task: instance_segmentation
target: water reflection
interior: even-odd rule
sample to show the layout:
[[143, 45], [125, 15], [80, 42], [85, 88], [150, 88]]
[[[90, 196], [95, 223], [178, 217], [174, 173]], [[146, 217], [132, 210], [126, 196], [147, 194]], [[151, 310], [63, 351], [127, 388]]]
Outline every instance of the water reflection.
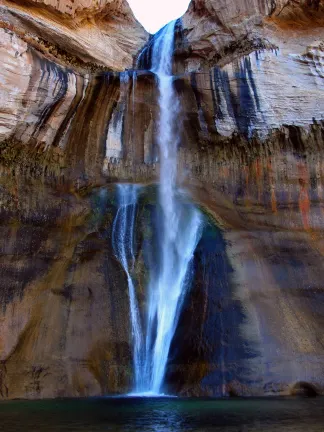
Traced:
[[62, 400], [28, 401], [16, 401], [0, 402], [0, 431], [13, 432], [19, 431], [56, 432], [72, 432], [76, 431], [99, 432], [111, 431], [116, 432], [230, 432], [303, 432], [324, 432], [324, 399], [263, 399], [235, 400], [144, 398], [102, 398], [96, 399]]

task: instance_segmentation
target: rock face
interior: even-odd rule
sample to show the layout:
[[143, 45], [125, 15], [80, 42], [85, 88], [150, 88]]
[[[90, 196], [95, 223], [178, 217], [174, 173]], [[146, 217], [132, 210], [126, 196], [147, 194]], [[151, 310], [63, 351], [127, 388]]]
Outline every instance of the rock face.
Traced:
[[[207, 214], [205, 231], [194, 258], [195, 275], [176, 332], [166, 378], [169, 390], [185, 395], [255, 395], [291, 393], [296, 383], [307, 383], [318, 392], [324, 392], [323, 287], [323, 191], [324, 87], [323, 2], [272, 2], [193, 0], [185, 16], [177, 24], [173, 83], [182, 108], [179, 120], [181, 140], [178, 161], [179, 182]], [[136, 21], [124, 1], [45, 1], [2, 2], [0, 8], [1, 35], [0, 180], [1, 259], [0, 276], [0, 394], [2, 398], [28, 397], [85, 396], [129, 391], [132, 378], [132, 354], [126, 277], [111, 248], [111, 232], [115, 212], [113, 183], [126, 181], [147, 184], [157, 181], [159, 168], [156, 135], [158, 112], [156, 79], [149, 70], [151, 41], [142, 54], [142, 70], [123, 70], [135, 64], [134, 55], [141, 50], [148, 37]], [[146, 227], [137, 220], [139, 280], [145, 279], [142, 245]], [[149, 198], [140, 205], [141, 213], [156, 206]]]
[[[7, 190], [2, 189], [1, 197], [8, 201], [1, 207], [1, 233], [10, 241], [1, 244], [1, 333], [0, 342], [1, 356], [0, 393], [2, 398], [80, 396], [124, 392], [129, 388], [131, 375], [131, 350], [129, 346], [128, 301], [124, 280], [117, 263], [112, 254], [108, 228], [110, 224], [108, 213], [98, 214], [96, 204], [96, 192], [86, 199], [69, 194], [62, 200], [64, 194], [26, 185], [20, 192], [16, 189], [17, 196], [9, 195], [10, 186], [6, 182]], [[11, 205], [12, 198], [16, 203]]]
[[66, 0], [62, 1], [56, 0], [32, 0], [28, 2], [17, 1], [18, 4], [25, 3], [31, 6], [35, 5], [40, 6], [44, 6], [50, 10], [64, 14], [72, 18], [87, 17], [90, 19], [99, 14], [107, 14], [109, 13], [114, 17], [119, 14], [131, 14], [130, 10], [126, 2], [118, 0], [102, 0], [98, 1], [88, 0]]
[[41, 0], [31, 1], [26, 0], [10, 1], [3, 0], [0, 6], [0, 17], [1, 27], [14, 31], [31, 46], [62, 63], [75, 66], [79, 69], [104, 67], [114, 70], [123, 70], [132, 66], [134, 56], [147, 40], [148, 36], [144, 29], [135, 19], [126, 0], [107, 0], [99, 1], [89, 0], [45, 1]]
[[192, 0], [189, 9], [182, 19], [184, 40], [177, 48], [189, 70], [201, 65], [213, 65], [217, 62], [223, 64], [242, 55], [259, 49], [280, 47], [291, 53], [295, 52], [298, 45], [303, 49], [306, 40], [314, 40], [317, 36], [322, 38], [324, 21], [323, 14], [324, 5], [322, 1], [311, 1], [298, 0], [293, 2], [284, 0], [267, 2], [250, 0], [236, 2], [229, 0], [218, 1], [214, 0]]

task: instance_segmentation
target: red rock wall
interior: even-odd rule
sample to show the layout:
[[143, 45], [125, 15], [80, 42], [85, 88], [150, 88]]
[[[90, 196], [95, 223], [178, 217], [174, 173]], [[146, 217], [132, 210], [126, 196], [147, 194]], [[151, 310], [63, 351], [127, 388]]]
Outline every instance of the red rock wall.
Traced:
[[[182, 315], [176, 339], [178, 351], [169, 366], [167, 378], [170, 388], [184, 395], [257, 394], [288, 394], [294, 382], [307, 381], [323, 392], [323, 335], [322, 263], [323, 135], [323, 53], [320, 15], [310, 32], [308, 18], [313, 14], [313, 4], [308, 14], [302, 7], [269, 10], [262, 4], [229, 4], [227, 9], [216, 10], [213, 2], [193, 2], [177, 31], [174, 86], [180, 100], [181, 112], [178, 121], [181, 144], [179, 151], [179, 185], [186, 187], [215, 224], [214, 241], [205, 240], [197, 252], [195, 280]], [[82, 3], [85, 9], [73, 9], [79, 29], [70, 29], [67, 8], [54, 12], [55, 2], [27, 14], [26, 2], [1, 4], [1, 72], [0, 145], [1, 294], [0, 327], [0, 394], [2, 398], [29, 397], [83, 396], [128, 391], [132, 377], [128, 301], [125, 277], [112, 253], [110, 233], [114, 213], [112, 193], [112, 182], [128, 181], [149, 184], [157, 180], [159, 167], [155, 134], [158, 114], [156, 82], [152, 73], [144, 71], [113, 72], [130, 66], [146, 35], [131, 24], [139, 36], [130, 43], [121, 17], [113, 25], [122, 32], [111, 33], [111, 46], [99, 52], [88, 46], [82, 14], [93, 14], [90, 3]], [[89, 33], [108, 27], [100, 5]], [[287, 19], [306, 16], [304, 26], [292, 31]], [[39, 40], [43, 29], [47, 45]]]

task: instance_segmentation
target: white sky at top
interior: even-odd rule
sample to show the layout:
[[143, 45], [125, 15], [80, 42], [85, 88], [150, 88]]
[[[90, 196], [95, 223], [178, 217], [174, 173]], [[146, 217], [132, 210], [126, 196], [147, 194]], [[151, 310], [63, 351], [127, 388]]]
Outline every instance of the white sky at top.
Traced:
[[153, 34], [166, 24], [174, 19], [178, 18], [183, 15], [186, 11], [191, 0], [127, 0], [137, 19], [145, 28], [149, 32]]

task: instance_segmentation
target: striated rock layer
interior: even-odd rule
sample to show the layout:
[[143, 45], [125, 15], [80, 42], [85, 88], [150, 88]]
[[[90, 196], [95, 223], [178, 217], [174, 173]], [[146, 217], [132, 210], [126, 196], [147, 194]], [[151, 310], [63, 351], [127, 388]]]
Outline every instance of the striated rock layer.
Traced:
[[0, 5], [0, 27], [14, 31], [26, 42], [56, 61], [76, 67], [80, 71], [86, 69], [91, 70], [101, 68], [121, 71], [132, 66], [133, 57], [144, 44], [148, 38], [146, 31], [136, 20], [126, 0], [102, 0], [98, 1], [90, 0], [67, 0], [63, 1], [49, 0], [21, 0], [13, 1], [1, 0]]
[[323, 38], [324, 12], [323, 2], [318, 0], [312, 1], [298, 0], [294, 1], [278, 0], [269, 2], [265, 1], [197, 0], [192, 0], [189, 9], [182, 19], [183, 33], [183, 38], [178, 45], [177, 55], [181, 55], [182, 63], [191, 70], [198, 67], [212, 65], [216, 62], [223, 64], [257, 49], [272, 48], [278, 47], [282, 50], [291, 54], [305, 48], [305, 44], [318, 38]]
[[[178, 122], [181, 141], [178, 160], [179, 184], [187, 189], [206, 214], [205, 232], [195, 252], [193, 285], [184, 306], [171, 351], [166, 380], [169, 391], [185, 395], [244, 395], [289, 394], [298, 382], [305, 382], [324, 393], [323, 286], [323, 190], [324, 86], [323, 7], [321, 2], [221, 2], [193, 0], [187, 13], [177, 25], [173, 83], [182, 108]], [[151, 41], [141, 55], [141, 70], [118, 71], [131, 67], [134, 55], [141, 50], [147, 38], [123, 1], [46, 1], [2, 2], [0, 12], [1, 29], [0, 186], [1, 253], [0, 280], [0, 392], [1, 398], [79, 396], [126, 392], [132, 385], [132, 354], [126, 277], [111, 250], [111, 230], [115, 211], [113, 183], [129, 181], [148, 185], [157, 181], [159, 168], [156, 135], [158, 112], [156, 79], [149, 71]], [[143, 246], [148, 235], [144, 216], [157, 209], [150, 187], [137, 212], [137, 292], [144, 303], [145, 265]]]

